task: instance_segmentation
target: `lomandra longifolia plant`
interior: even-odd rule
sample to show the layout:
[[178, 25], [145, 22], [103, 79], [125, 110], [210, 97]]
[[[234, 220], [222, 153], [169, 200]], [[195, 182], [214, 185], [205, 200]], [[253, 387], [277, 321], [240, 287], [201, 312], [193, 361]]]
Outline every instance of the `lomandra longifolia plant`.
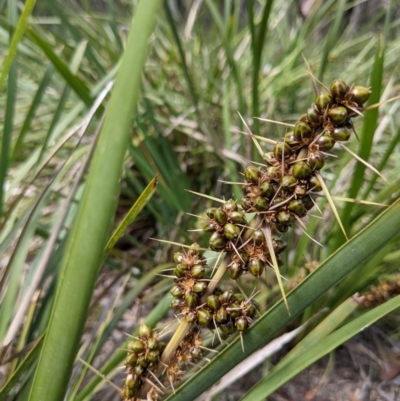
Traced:
[[281, 287], [279, 268], [282, 264], [281, 254], [288, 245], [280, 237], [295, 225], [304, 227], [303, 219], [316, 203], [316, 194], [323, 191], [329, 196], [320, 172], [336, 143], [347, 142], [355, 131], [351, 119], [360, 115], [371, 91], [363, 86], [349, 85], [341, 79], [335, 79], [327, 89], [318, 93], [315, 101], [282, 140], [274, 143], [273, 151], [264, 153], [259, 144], [255, 142], [262, 155], [264, 164], [252, 163], [244, 171], [244, 180], [242, 184], [243, 199], [220, 201], [219, 207], [211, 207], [204, 212], [207, 218], [202, 220], [203, 232], [209, 235], [209, 248], [219, 254], [215, 266], [209, 266], [201, 248], [198, 244], [182, 245], [182, 251], [175, 253], [174, 284], [170, 291], [172, 298], [171, 305], [180, 324], [168, 345], [160, 341], [158, 334], [145, 325], [140, 326], [138, 337], [128, 342], [126, 365], [126, 377], [122, 396], [125, 401], [132, 401], [144, 398], [156, 400], [163, 397], [161, 389], [170, 386], [182, 379], [183, 370], [187, 364], [201, 357], [203, 332], [212, 330], [219, 337], [245, 331], [257, 317], [257, 303], [252, 299], [247, 299], [241, 292], [223, 291], [217, 285], [228, 270], [231, 280], [238, 280], [242, 275], [249, 274], [259, 279], [268, 267], [274, 269]]

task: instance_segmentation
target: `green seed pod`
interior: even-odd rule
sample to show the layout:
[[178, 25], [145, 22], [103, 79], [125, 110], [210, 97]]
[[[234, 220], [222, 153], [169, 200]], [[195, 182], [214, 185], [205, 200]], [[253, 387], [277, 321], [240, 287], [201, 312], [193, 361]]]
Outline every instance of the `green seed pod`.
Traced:
[[215, 311], [219, 309], [221, 305], [221, 303], [218, 296], [216, 295], [211, 295], [207, 297], [206, 302], [207, 306], [213, 311]]
[[275, 206], [281, 203], [286, 201], [286, 199], [280, 196], [278, 196], [274, 199], [273, 204]]
[[268, 199], [270, 199], [274, 196], [275, 192], [274, 186], [268, 181], [264, 181], [266, 182], [261, 183], [259, 187], [260, 191], [262, 196]]
[[260, 174], [259, 170], [255, 167], [251, 165], [244, 170], [245, 179], [256, 184], [258, 183], [259, 176]]
[[328, 116], [332, 123], [336, 125], [340, 125], [346, 122], [347, 118], [347, 110], [345, 107], [339, 106], [337, 107], [331, 108], [328, 112]]
[[210, 322], [211, 322], [212, 318], [210, 311], [204, 308], [201, 308], [197, 310], [197, 320], [200, 325], [204, 327], [207, 327]]
[[335, 142], [330, 135], [322, 135], [316, 140], [315, 144], [316, 143], [321, 151], [327, 151], [331, 150], [334, 146]]
[[228, 319], [228, 314], [225, 308], [224, 307], [220, 307], [215, 314], [215, 321], [218, 323], [222, 323], [227, 321]]
[[284, 137], [284, 141], [288, 143], [291, 147], [296, 145], [299, 143], [294, 135], [293, 131], [289, 131], [291, 132], [287, 132]]
[[154, 349], [149, 352], [147, 358], [148, 356], [148, 360], [153, 363], [158, 362], [160, 353], [158, 349]]
[[230, 290], [229, 290], [222, 293], [219, 298], [222, 304], [230, 303], [234, 298], [234, 295], [232, 291]]
[[198, 264], [196, 265], [195, 265], [191, 268], [190, 273], [193, 279], [200, 279], [204, 278], [205, 274], [205, 268], [203, 265], [199, 264]]
[[189, 292], [185, 294], [185, 301], [187, 306], [191, 308], [192, 308], [196, 307], [199, 301], [199, 299], [198, 295], [192, 292]]
[[296, 185], [297, 181], [297, 179], [292, 175], [283, 175], [280, 181], [280, 186], [284, 189], [286, 190], [291, 188]]
[[287, 244], [285, 241], [277, 239], [274, 239], [273, 242], [273, 247], [276, 254], [280, 254], [282, 252], [287, 248]]
[[308, 190], [304, 184], [298, 184], [300, 185], [296, 185], [294, 189], [294, 193], [298, 195], [298, 196], [302, 196], [306, 195]]
[[248, 324], [247, 320], [243, 317], [238, 317], [235, 322], [236, 329], [241, 332], [242, 332], [247, 329], [248, 325]]
[[314, 203], [312, 199], [309, 195], [307, 195], [302, 198], [302, 201], [306, 209], [309, 210], [314, 207]]
[[290, 146], [287, 142], [283, 141], [284, 142], [279, 142], [275, 145], [274, 152], [276, 159], [280, 160], [284, 157], [290, 156], [292, 152], [292, 150]]
[[222, 226], [223, 225], [227, 222], [227, 216], [223, 210], [219, 208], [215, 210], [214, 217], [217, 223]]
[[234, 323], [230, 320], [228, 320], [228, 321], [219, 325], [219, 327], [222, 333], [226, 335], [232, 334], [236, 331]]
[[177, 299], [173, 299], [170, 304], [171, 308], [175, 310], [180, 310], [182, 306], [182, 302], [181, 300], [176, 298]]
[[350, 91], [350, 96], [351, 100], [355, 102], [360, 106], [362, 106], [369, 98], [371, 93], [372, 93], [368, 88], [360, 86], [354, 86]]
[[240, 303], [236, 301], [236, 302], [231, 303], [231, 304], [228, 309], [228, 312], [231, 318], [235, 319], [236, 318], [240, 315], [242, 311], [241, 310]]
[[267, 168], [267, 175], [271, 181], [272, 180], [279, 181], [281, 177], [281, 166], [272, 166]]
[[184, 294], [184, 290], [180, 285], [176, 284], [171, 288], [170, 293], [173, 297], [177, 298], [181, 298]]
[[349, 87], [343, 80], [339, 79], [335, 79], [331, 84], [330, 89], [331, 95], [335, 98], [341, 100], [343, 100], [349, 90]]
[[[183, 277], [187, 271], [188, 265], [183, 263], [179, 263], [181, 264], [176, 265], [176, 267], [174, 271], [174, 274], [178, 277]], [[175, 270], [178, 273], [177, 275], [175, 272]]]
[[245, 301], [245, 298], [242, 293], [236, 293], [235, 292], [234, 297], [237, 302], [241, 302]]
[[293, 168], [293, 176], [298, 179], [304, 179], [308, 178], [311, 174], [312, 171], [310, 167], [307, 162], [303, 161], [299, 161], [299, 162], [294, 163]]
[[225, 212], [230, 212], [237, 211], [238, 209], [236, 202], [232, 199], [230, 199], [224, 203], [222, 207]]
[[264, 234], [261, 230], [258, 229], [254, 231], [252, 236], [254, 243], [257, 247], [262, 246], [266, 241]]
[[262, 157], [265, 162], [269, 165], [273, 165], [276, 161], [275, 157], [273, 152], [266, 152]]
[[215, 211], [218, 209], [214, 207], [211, 208], [208, 208], [206, 211], [207, 216], [212, 219], [216, 218], [215, 217]]
[[251, 210], [253, 206], [252, 200], [249, 198], [245, 197], [241, 199], [240, 204], [243, 209], [243, 210], [247, 212]]
[[123, 395], [124, 399], [129, 400], [134, 398], [135, 396], [135, 390], [133, 389], [127, 388], [129, 387], [124, 387], [123, 391]]
[[199, 244], [195, 243], [193, 243], [190, 248], [188, 252], [188, 254], [193, 255], [191, 256], [197, 255], [201, 255], [202, 253], [201, 249]]
[[248, 262], [247, 266], [249, 273], [258, 278], [259, 277], [261, 276], [264, 270], [265, 266], [264, 262], [258, 259], [253, 259]]
[[317, 104], [316, 105], [320, 111], [323, 111], [332, 106], [334, 101], [330, 93], [326, 92], [323, 92], [317, 97], [315, 103]]
[[240, 253], [240, 257], [243, 262], [246, 263], [247, 263], [249, 259], [249, 255], [246, 253]]
[[134, 341], [130, 341], [128, 344], [128, 349], [139, 354], [145, 350], [145, 347], [142, 341], [136, 340]]
[[147, 325], [145, 324], [141, 324], [139, 327], [138, 332], [138, 336], [141, 338], [147, 338], [151, 336], [152, 332], [151, 328]]
[[321, 170], [325, 163], [325, 157], [321, 152], [317, 152], [315, 153], [309, 154], [307, 161], [312, 170]]
[[275, 223], [276, 228], [280, 233], [284, 233], [288, 231], [289, 226], [288, 225], [277, 222], [278, 223]]
[[174, 259], [175, 263], [179, 264], [183, 262], [184, 258], [184, 254], [179, 252], [176, 252], [174, 255]]
[[281, 210], [283, 211], [278, 212], [276, 216], [276, 217], [279, 222], [279, 223], [287, 225], [291, 224], [293, 220], [291, 213], [285, 210]]
[[201, 357], [202, 353], [200, 348], [198, 347], [193, 347], [190, 352], [193, 358], [196, 359]]
[[207, 287], [207, 283], [203, 281], [199, 281], [194, 284], [192, 289], [194, 293], [198, 294], [202, 294], [205, 290]]
[[297, 122], [294, 128], [294, 135], [296, 139], [300, 142], [304, 140], [312, 137], [313, 132], [309, 124], [308, 124], [304, 122]]
[[192, 311], [188, 311], [190, 312], [186, 313], [185, 317], [185, 321], [188, 323], [194, 323], [196, 320], [196, 313]]
[[336, 127], [330, 134], [333, 140], [337, 141], [341, 141], [341, 142], [350, 140], [351, 135], [351, 131], [346, 127]]
[[225, 238], [229, 240], [229, 241], [233, 241], [237, 239], [239, 236], [241, 231], [240, 227], [230, 223], [226, 223], [224, 227], [224, 234]]
[[309, 180], [310, 190], [312, 190], [314, 192], [319, 192], [323, 190], [322, 186], [321, 185], [320, 180], [315, 176], [311, 176]]
[[229, 275], [231, 279], [236, 280], [243, 274], [243, 270], [240, 264], [235, 262], [233, 262], [229, 267], [228, 272], [229, 270]]
[[261, 196], [259, 196], [254, 199], [254, 206], [257, 210], [261, 211], [265, 211], [268, 210], [269, 206], [267, 199]]
[[301, 122], [305, 122], [307, 123], [308, 121], [307, 114], [302, 114], [304, 115], [301, 115], [299, 119], [297, 120]]
[[288, 210], [297, 215], [301, 217], [302, 215], [303, 217], [306, 213], [306, 209], [304, 205], [300, 199], [294, 199], [288, 203]]
[[246, 224], [247, 222], [245, 216], [242, 212], [238, 211], [232, 211], [230, 215], [230, 219], [233, 224]]
[[321, 117], [318, 109], [315, 103], [313, 103], [311, 107], [307, 110], [307, 119], [310, 125], [319, 125], [320, 123], [320, 119]]
[[147, 366], [149, 362], [145, 355], [143, 355], [138, 357], [137, 365], [144, 368], [147, 367]]
[[127, 367], [130, 366], [132, 367], [133, 366], [136, 364], [138, 357], [139, 356], [135, 353], [133, 352], [129, 354], [125, 360], [125, 364]]
[[124, 385], [125, 383], [126, 388], [130, 389], [134, 389], [137, 384], [137, 381], [133, 374], [129, 373], [126, 377], [125, 381]]
[[216, 251], [221, 251], [225, 248], [226, 244], [226, 241], [224, 237], [221, 233], [217, 232], [214, 232], [210, 238], [209, 243], [211, 250]]
[[210, 223], [206, 223], [203, 227], [203, 231], [206, 232], [212, 232], [216, 231], [217, 228], [216, 227], [212, 222], [208, 222]]
[[156, 338], [152, 337], [150, 337], [149, 339], [148, 337], [147, 344], [147, 348], [151, 350], [158, 349], [158, 342]]
[[141, 376], [143, 375], [144, 371], [144, 367], [143, 367], [140, 365], [135, 365], [133, 369], [134, 374], [140, 377]]
[[245, 311], [248, 317], [252, 318], [257, 315], [257, 311], [258, 305], [256, 301], [252, 300], [247, 306]]

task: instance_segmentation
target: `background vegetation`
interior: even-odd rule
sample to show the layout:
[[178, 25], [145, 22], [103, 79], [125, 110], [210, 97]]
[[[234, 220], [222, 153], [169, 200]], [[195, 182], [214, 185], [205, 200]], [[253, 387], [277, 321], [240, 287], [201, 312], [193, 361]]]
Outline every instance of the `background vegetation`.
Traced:
[[[207, 240], [197, 232], [187, 232], [198, 227], [196, 219], [185, 213], [200, 213], [213, 202], [192, 195], [187, 189], [221, 198], [241, 197], [240, 186], [225, 185], [221, 181], [239, 182], [248, 160], [260, 161], [251, 139], [238, 131], [245, 131], [239, 112], [255, 134], [278, 140], [285, 132], [285, 127], [253, 119], [259, 117], [292, 123], [306, 111], [315, 96], [302, 54], [318, 79], [327, 84], [339, 77], [350, 83], [372, 87], [371, 105], [399, 94], [400, 9], [397, 2], [328, 0], [303, 2], [289, 1], [142, 1], [142, 7], [132, 2], [18, 1], [1, 1], [0, 38], [2, 63], [0, 80], [2, 128], [0, 170], [0, 299], [1, 381], [0, 400], [35, 400], [44, 395], [34, 391], [52, 374], [54, 391], [45, 396], [52, 399], [84, 400], [95, 399], [119, 399], [115, 388], [92, 372], [82, 360], [96, 367], [120, 386], [126, 333], [133, 333], [143, 319], [152, 326], [173, 319], [169, 306], [170, 279], [155, 275], [170, 266], [176, 246], [158, 243], [150, 238], [205, 245]], [[272, 271], [260, 283], [246, 276], [240, 284], [249, 295], [256, 287], [263, 316], [244, 338], [245, 352], [237, 339], [208, 366], [169, 399], [186, 400], [206, 390], [216, 379], [215, 372], [223, 373], [276, 336], [299, 326], [327, 307], [330, 311], [316, 316], [307, 328], [308, 336], [273, 371], [267, 362], [264, 381], [243, 399], [263, 399], [298, 372], [370, 324], [400, 306], [397, 298], [366, 313], [349, 297], [395, 275], [399, 258], [399, 138], [399, 100], [371, 109], [355, 122], [360, 141], [353, 137], [348, 146], [384, 174], [388, 184], [343, 150], [336, 149], [324, 172], [332, 195], [383, 203], [391, 208], [334, 200], [350, 238], [375, 221], [335, 254], [346, 241], [325, 198], [319, 204], [323, 218], [311, 217], [307, 220], [308, 233], [324, 246], [320, 247], [296, 229], [284, 239], [289, 243], [281, 273], [293, 283], [308, 275], [307, 267], [323, 264], [289, 295], [290, 317], [286, 312]], [[124, 231], [114, 235], [105, 255], [104, 250], [114, 228], [121, 222], [130, 223]], [[143, 205], [132, 206], [141, 194], [146, 207], [136, 216]], [[398, 328], [386, 330], [391, 339], [398, 339]], [[158, 184], [153, 197], [151, 180], [157, 175]], [[131, 19], [136, 11], [138, 15], [131, 28]], [[91, 148], [99, 136], [95, 152]]]

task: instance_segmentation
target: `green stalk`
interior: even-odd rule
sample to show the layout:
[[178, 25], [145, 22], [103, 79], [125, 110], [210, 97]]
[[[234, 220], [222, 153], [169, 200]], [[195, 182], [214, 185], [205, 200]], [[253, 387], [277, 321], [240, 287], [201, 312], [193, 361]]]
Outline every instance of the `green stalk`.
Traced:
[[143, 0], [138, 3], [125, 51], [102, 129], [90, 168], [85, 191], [66, 245], [64, 256], [61, 262], [61, 272], [47, 333], [29, 396], [29, 401], [50, 400], [61, 400], [65, 395], [87, 316], [87, 312], [102, 259], [112, 220], [118, 200], [119, 184], [124, 157], [127, 148], [133, 114], [140, 94], [142, 68], [146, 58], [149, 38], [153, 30], [161, 0]]

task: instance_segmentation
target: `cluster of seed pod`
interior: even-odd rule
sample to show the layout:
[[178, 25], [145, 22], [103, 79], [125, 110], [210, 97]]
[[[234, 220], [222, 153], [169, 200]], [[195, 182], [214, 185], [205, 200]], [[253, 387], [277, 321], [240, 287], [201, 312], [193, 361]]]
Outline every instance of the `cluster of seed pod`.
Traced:
[[400, 294], [400, 274], [396, 274], [392, 279], [383, 281], [376, 285], [371, 287], [370, 291], [364, 294], [362, 305], [366, 308], [370, 308], [375, 307], [382, 304], [392, 298]]
[[286, 232], [294, 221], [302, 218], [314, 206], [313, 192], [318, 192], [323, 189], [318, 175], [319, 170], [324, 166], [328, 151], [334, 147], [336, 141], [343, 142], [349, 139], [353, 130], [351, 118], [359, 114], [363, 108], [363, 103], [368, 99], [371, 92], [368, 88], [357, 86], [348, 86], [343, 80], [337, 79], [332, 82], [329, 91], [320, 93], [309, 109], [295, 124], [293, 130], [287, 133], [282, 140], [276, 144], [274, 150], [263, 155], [266, 166], [258, 168], [251, 165], [246, 168], [244, 173], [245, 179], [242, 189], [244, 196], [240, 203], [245, 212], [256, 212], [263, 215], [268, 224], [278, 232]]
[[253, 320], [257, 313], [257, 303], [253, 300], [248, 300], [240, 293], [234, 293], [230, 290], [223, 292], [217, 288], [212, 295], [207, 296], [205, 303], [197, 310], [197, 320], [199, 325], [212, 329], [218, 327], [222, 333], [227, 335], [232, 334], [236, 331], [243, 332]]
[[195, 323], [197, 319], [197, 309], [201, 302], [201, 298], [207, 287], [208, 280], [206, 277], [206, 260], [203, 256], [197, 243], [191, 245], [190, 249], [186, 252], [178, 252], [174, 254], [174, 259], [177, 264], [174, 270], [174, 281], [175, 283], [170, 292], [174, 298], [171, 303], [171, 307], [178, 312], [178, 315], [182, 315], [188, 323]]
[[124, 401], [132, 401], [137, 399], [138, 392], [141, 385], [148, 376], [148, 371], [154, 371], [158, 364], [160, 355], [165, 347], [165, 343], [158, 341], [157, 334], [153, 332], [149, 326], [142, 324], [139, 328], [137, 338], [127, 343], [127, 356], [125, 360], [126, 373], [127, 373], [122, 394]]

